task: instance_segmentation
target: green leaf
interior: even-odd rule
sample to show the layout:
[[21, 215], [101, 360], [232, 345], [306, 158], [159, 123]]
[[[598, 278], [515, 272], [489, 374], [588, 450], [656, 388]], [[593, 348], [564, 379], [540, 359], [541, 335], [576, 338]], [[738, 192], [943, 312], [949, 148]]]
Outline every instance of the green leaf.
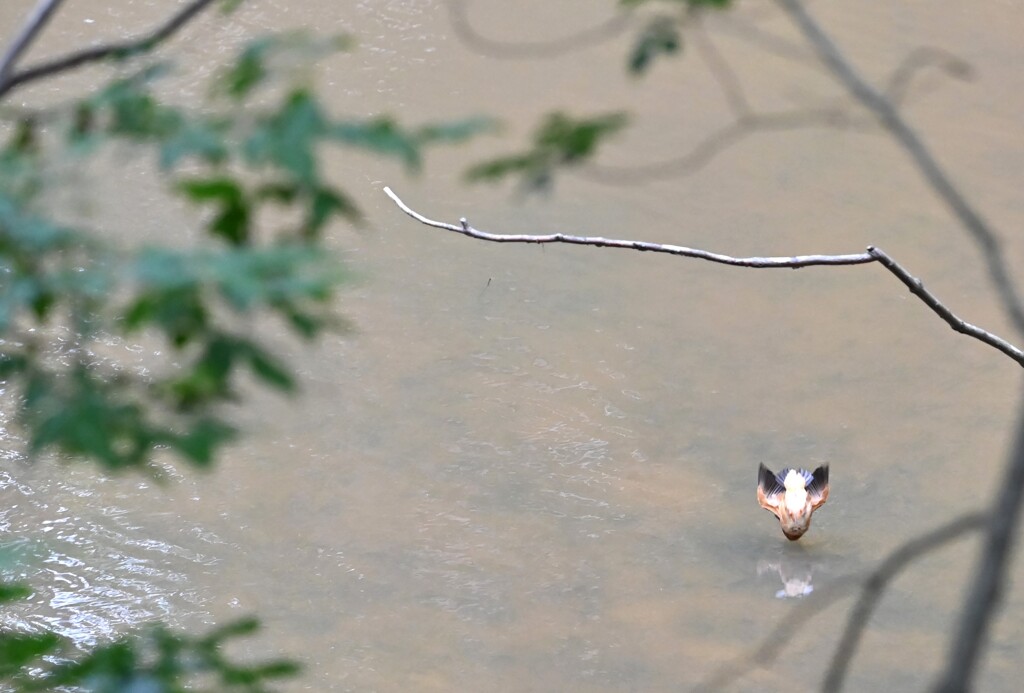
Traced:
[[399, 158], [410, 170], [418, 170], [421, 164], [419, 144], [415, 136], [402, 130], [393, 120], [387, 117], [378, 117], [371, 120], [339, 122], [329, 129], [328, 134], [336, 140], [348, 145], [362, 148], [376, 153]]
[[576, 119], [557, 112], [548, 115], [534, 135], [532, 148], [524, 152], [496, 158], [476, 164], [465, 173], [469, 181], [496, 181], [511, 175], [519, 175], [523, 184], [529, 189], [544, 189], [550, 185], [557, 167], [576, 165], [593, 155], [601, 141], [620, 130], [628, 121], [623, 113], [612, 113], [588, 118]]
[[223, 92], [235, 99], [239, 100], [247, 96], [267, 78], [267, 70], [265, 66], [265, 55], [273, 46], [273, 40], [268, 38], [254, 40], [239, 56], [235, 63], [223, 76], [220, 86]]
[[183, 159], [193, 157], [205, 163], [215, 165], [223, 163], [228, 157], [228, 147], [226, 141], [226, 123], [191, 120], [183, 123], [176, 132], [160, 144], [160, 167], [165, 171], [171, 169]]
[[20, 673], [23, 668], [56, 649], [60, 643], [60, 639], [56, 634], [49, 632], [38, 634], [24, 634], [5, 632], [0, 634], [0, 677], [8, 677]]
[[471, 166], [466, 173], [467, 180], [471, 182], [490, 181], [496, 181], [513, 174], [530, 174], [544, 170], [548, 164], [548, 158], [540, 152], [530, 152], [525, 154], [496, 158]]
[[5, 603], [28, 598], [32, 594], [32, 590], [27, 585], [8, 583], [0, 583], [0, 603]]
[[419, 127], [416, 131], [415, 139], [421, 144], [426, 144], [438, 142], [459, 143], [479, 134], [493, 132], [499, 127], [496, 120], [486, 117], [474, 117], [450, 122], [434, 123]]
[[592, 155], [600, 141], [625, 126], [628, 117], [623, 113], [615, 113], [576, 120], [559, 112], [549, 115], [536, 137], [537, 148], [556, 152], [561, 163], [569, 163], [579, 161]]
[[198, 467], [208, 468], [212, 463], [214, 454], [219, 447], [235, 438], [237, 434], [235, 429], [221, 422], [211, 418], [204, 418], [197, 421], [186, 434], [171, 437], [168, 443]]
[[658, 17], [651, 21], [640, 34], [630, 54], [628, 63], [630, 72], [637, 74], [644, 73], [656, 57], [663, 55], [669, 55], [678, 52], [682, 44], [678, 23], [674, 18], [666, 17]]
[[199, 356], [187, 369], [184, 375], [175, 378], [169, 383], [169, 388], [175, 399], [176, 406], [182, 411], [191, 411], [215, 401], [223, 401], [231, 398], [230, 377], [237, 360], [245, 350], [237, 340], [225, 334], [213, 334], [208, 337]]
[[217, 212], [209, 225], [208, 230], [211, 235], [221, 237], [233, 245], [243, 245], [249, 241], [250, 231], [250, 205], [240, 184], [231, 178], [223, 177], [204, 179], [192, 179], [181, 181], [178, 185], [178, 189], [185, 193], [192, 201], [199, 202], [211, 201], [216, 204]]
[[284, 170], [305, 185], [314, 185], [316, 169], [315, 143], [326, 131], [326, 123], [317, 101], [306, 90], [293, 91], [278, 111], [261, 120], [259, 126], [250, 136], [245, 145], [246, 154], [251, 162], [261, 164], [272, 164]]
[[247, 353], [248, 360], [253, 373], [265, 383], [281, 391], [290, 392], [295, 391], [295, 383], [286, 366], [267, 352], [251, 343]]
[[307, 215], [303, 227], [303, 236], [309, 238], [315, 236], [329, 220], [332, 216], [337, 215], [354, 222], [361, 221], [361, 216], [358, 209], [352, 200], [339, 190], [322, 187], [312, 192]]

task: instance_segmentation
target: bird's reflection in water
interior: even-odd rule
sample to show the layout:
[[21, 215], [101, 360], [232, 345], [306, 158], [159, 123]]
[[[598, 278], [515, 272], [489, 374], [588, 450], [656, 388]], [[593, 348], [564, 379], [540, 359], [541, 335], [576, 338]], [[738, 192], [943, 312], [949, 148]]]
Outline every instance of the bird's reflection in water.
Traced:
[[757, 560], [757, 572], [758, 576], [774, 574], [782, 581], [782, 588], [776, 591], [775, 596], [780, 599], [801, 598], [809, 595], [814, 591], [813, 576], [816, 570], [821, 570], [823, 563], [800, 547], [792, 546], [781, 546]]

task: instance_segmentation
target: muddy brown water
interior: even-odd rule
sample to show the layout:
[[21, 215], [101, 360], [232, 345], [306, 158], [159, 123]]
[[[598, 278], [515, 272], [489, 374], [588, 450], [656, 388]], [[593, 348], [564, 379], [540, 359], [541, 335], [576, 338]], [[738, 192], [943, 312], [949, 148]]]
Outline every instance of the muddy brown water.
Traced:
[[[5, 430], [0, 527], [24, 557], [7, 570], [37, 587], [35, 598], [5, 622], [52, 627], [85, 647], [154, 618], [191, 628], [257, 612], [266, 631], [247, 647], [252, 654], [292, 653], [307, 669], [287, 690], [553, 691], [686, 690], [715, 675], [758, 645], [787, 614], [848, 575], [872, 569], [897, 544], [989, 499], [1002, 465], [1019, 392], [1018, 367], [991, 349], [954, 333], [878, 266], [758, 272], [626, 251], [484, 244], [426, 228], [403, 216], [379, 191], [386, 183], [427, 216], [504, 232], [572, 232], [675, 243], [739, 255], [856, 252], [874, 243], [896, 257], [966, 319], [1012, 338], [974, 247], [893, 142], [876, 131], [814, 127], [751, 135], [723, 151], [694, 174], [636, 181], [633, 166], [677, 157], [730, 118], [724, 95], [689, 38], [684, 59], [660, 64], [642, 81], [623, 75], [624, 36], [554, 58], [505, 59], [472, 48], [454, 32], [443, 2], [387, 3], [249, 3], [231, 20], [204, 19], [164, 51], [183, 65], [173, 87], [189, 99], [239, 42], [271, 29], [306, 26], [355, 34], [359, 48], [324, 63], [317, 78], [335, 112], [364, 115], [387, 111], [411, 122], [493, 113], [505, 119], [505, 131], [465, 147], [430, 153], [424, 173], [412, 178], [394, 164], [343, 151], [330, 152], [325, 165], [365, 207], [369, 229], [332, 228], [332, 241], [359, 275], [337, 304], [357, 329], [306, 349], [263, 327], [299, 369], [304, 390], [294, 400], [257, 396], [234, 416], [249, 433], [211, 476], [180, 473], [163, 489], [138, 478], [100, 479], [89, 469], [23, 463], [15, 434]], [[912, 83], [903, 112], [1005, 239], [1012, 266], [1021, 258], [1024, 90], [1019, 3], [985, 3], [976, 8], [874, 2], [812, 5], [820, 20], [868, 78], [882, 82], [912, 49], [940, 46], [974, 66], [968, 83], [926, 68]], [[977, 545], [966, 540], [923, 559], [894, 583], [873, 619], [850, 675], [849, 690], [926, 688], [943, 658]], [[524, 199], [506, 187], [466, 187], [460, 174], [470, 162], [518, 147], [539, 114], [558, 108], [577, 114], [629, 108], [634, 122], [599, 158], [604, 167], [621, 167], [609, 183], [567, 175], [549, 196]], [[765, 112], [839, 102], [843, 98], [771, 4], [745, 2], [732, 16], [708, 21], [708, 36], [736, 72], [753, 107]], [[66, 211], [124, 232], [196, 222], [195, 213], [165, 201], [147, 165], [120, 163], [68, 198]], [[757, 463], [832, 465], [832, 495], [803, 541], [790, 545], [753, 497]], [[851, 603], [848, 597], [808, 621], [778, 659], [729, 683], [729, 691], [817, 688]], [[600, 25], [609, 8], [589, 2], [480, 3], [468, 4], [469, 21], [486, 37], [511, 42], [557, 40], [576, 27]], [[68, 4], [30, 57], [142, 30], [168, 11], [159, 3]], [[1023, 602], [1020, 590], [1009, 593], [980, 675], [979, 691], [1017, 690]], [[103, 73], [94, 70], [12, 95], [15, 104], [63, 98]], [[113, 341], [109, 351], [130, 364], [148, 364], [152, 347]], [[8, 1], [0, 9], [6, 35], [32, 3]]]

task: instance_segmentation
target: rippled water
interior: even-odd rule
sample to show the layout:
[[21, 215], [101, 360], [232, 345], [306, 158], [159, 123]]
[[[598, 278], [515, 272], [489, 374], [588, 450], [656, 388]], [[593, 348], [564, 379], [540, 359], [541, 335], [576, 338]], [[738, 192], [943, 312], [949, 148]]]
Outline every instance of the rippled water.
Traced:
[[[606, 249], [492, 246], [425, 229], [400, 214], [378, 191], [388, 183], [424, 214], [504, 232], [568, 231], [678, 243], [733, 253], [855, 252], [874, 242], [900, 259], [968, 319], [1008, 335], [973, 247], [884, 136], [824, 129], [756, 136], [723, 153], [698, 175], [624, 187], [567, 177], [547, 198], [523, 200], [503, 189], [465, 187], [458, 174], [470, 161], [516, 147], [537, 115], [558, 106], [578, 114], [631, 106], [636, 126], [607, 152], [605, 162], [655, 161], [690, 146], [726, 115], [722, 95], [694, 55], [658, 68], [642, 83], [620, 78], [623, 40], [551, 60], [511, 61], [479, 56], [458, 41], [439, 2], [357, 3], [309, 3], [301, 17], [289, 3], [255, 3], [220, 33], [212, 20], [176, 45], [207, 71], [236, 41], [270, 27], [304, 24], [356, 33], [361, 49], [327, 63], [322, 76], [340, 112], [394, 111], [413, 121], [494, 112], [508, 115], [505, 136], [429, 156], [425, 176], [411, 179], [387, 163], [340, 153], [327, 164], [367, 209], [369, 230], [335, 229], [336, 244], [362, 276], [338, 305], [357, 329], [307, 350], [270, 335], [298, 364], [305, 387], [294, 401], [259, 397], [235, 416], [250, 432], [212, 476], [175, 475], [165, 488], [135, 478], [101, 479], [88, 469], [5, 457], [0, 478], [0, 529], [17, 554], [4, 569], [36, 587], [34, 599], [2, 617], [4, 625], [52, 627], [85, 647], [151, 618], [192, 627], [255, 611], [267, 625], [252, 651], [295, 654], [308, 665], [295, 690], [679, 690], [705, 681], [740, 660], [803, 602], [878, 564], [901, 541], [982, 504], [993, 488], [1016, 403], [1016, 368], [982, 346], [954, 334], [877, 267], [757, 273]], [[1019, 12], [990, 3], [965, 16], [952, 8], [862, 3], [814, 8], [869, 75], [880, 80], [914, 45], [943, 45], [975, 65], [976, 79], [968, 85], [925, 75], [905, 108], [999, 229], [1021, 227]], [[975, 547], [964, 541], [921, 562], [883, 599], [851, 673], [850, 689], [924, 689], [941, 659]], [[834, 100], [838, 93], [813, 66], [773, 57], [723, 21], [711, 30], [761, 109]], [[757, 463], [832, 464], [833, 493], [804, 540], [790, 545], [754, 497]], [[809, 620], [775, 664], [747, 672], [730, 690], [814, 689], [832, 652], [850, 602], [848, 598]], [[556, 38], [582, 18], [596, 26], [605, 16], [589, 2], [503, 4], [480, 1], [468, 9], [478, 30], [507, 40]], [[989, 654], [980, 690], [1013, 690], [1019, 672], [1021, 596], [1012, 592]], [[183, 212], [141, 192], [112, 209], [85, 210], [122, 228], [135, 217], [179, 225]], [[72, 2], [50, 41], [92, 39], [98, 30]], [[792, 34], [768, 6], [750, 2], [739, 16], [788, 41]], [[150, 356], [133, 345], [111, 344], [111, 354], [141, 369]], [[124, 26], [145, 26], [161, 8], [132, 6]], [[7, 2], [0, 13], [7, 27], [23, 8]], [[125, 184], [112, 173], [99, 192]], [[1017, 259], [1021, 242], [1010, 236], [1007, 251]]]

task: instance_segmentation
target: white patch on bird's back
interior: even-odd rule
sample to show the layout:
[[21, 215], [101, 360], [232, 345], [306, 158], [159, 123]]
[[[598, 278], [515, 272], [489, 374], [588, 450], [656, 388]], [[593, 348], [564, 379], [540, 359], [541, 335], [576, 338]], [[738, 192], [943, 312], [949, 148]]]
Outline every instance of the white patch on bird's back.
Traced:
[[806, 479], [798, 470], [789, 470], [784, 480], [784, 485], [786, 489], [785, 496], [785, 504], [788, 510], [793, 514], [797, 514], [803, 509], [807, 502]]

